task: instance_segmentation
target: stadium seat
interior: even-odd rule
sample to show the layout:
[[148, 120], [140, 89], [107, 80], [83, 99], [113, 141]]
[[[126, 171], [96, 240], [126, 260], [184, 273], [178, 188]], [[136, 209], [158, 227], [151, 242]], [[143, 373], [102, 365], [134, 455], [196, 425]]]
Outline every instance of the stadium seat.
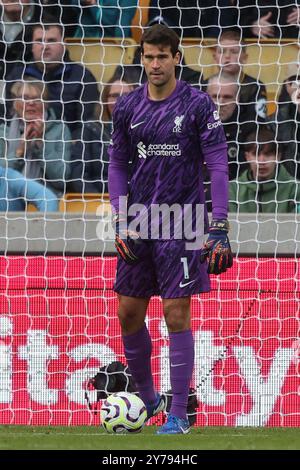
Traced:
[[277, 107], [276, 98], [273, 93], [269, 92], [267, 92], [267, 116], [269, 116], [276, 112]]
[[26, 211], [29, 212], [33, 212], [37, 211], [37, 210], [36, 206], [32, 203], [27, 203], [26, 207]]
[[106, 38], [100, 41], [99, 39], [86, 39], [84, 40], [71, 38], [67, 38], [65, 43], [70, 54], [70, 58], [73, 60], [83, 64], [94, 74], [98, 82], [105, 83], [110, 79], [117, 65], [132, 63], [135, 50], [137, 46], [136, 42], [130, 38], [119, 39], [117, 38]]
[[[131, 38], [106, 38], [100, 41], [96, 39], [87, 39], [83, 40], [71, 38], [65, 40], [72, 60], [85, 64], [95, 76], [98, 82], [102, 84], [107, 82], [112, 76], [117, 65], [132, 63], [135, 50], [141, 34], [137, 25], [147, 22], [148, 14], [147, 5], [150, 0], [144, 0], [145, 8], [136, 13], [137, 17], [132, 23], [132, 31], [137, 31], [134, 35], [135, 40]], [[298, 45], [292, 39], [283, 39], [279, 42], [272, 39], [267, 39], [259, 41], [252, 39], [247, 41], [248, 62], [244, 67], [246, 73], [257, 78], [266, 84], [269, 101], [276, 101], [280, 87], [285, 78], [293, 74], [292, 70], [296, 68], [298, 63]], [[198, 40], [194, 38], [183, 38], [182, 49], [187, 65], [196, 70], [201, 70], [205, 79], [217, 71], [212, 55], [216, 39]], [[275, 109], [275, 103], [269, 103], [268, 114]], [[143, 23], [138, 23], [142, 19]]]
[[62, 212], [91, 213], [96, 213], [100, 215], [103, 212], [101, 211], [110, 213], [111, 209], [110, 208], [109, 196], [105, 192], [104, 194], [100, 193], [66, 193], [61, 199], [59, 203], [59, 211]]

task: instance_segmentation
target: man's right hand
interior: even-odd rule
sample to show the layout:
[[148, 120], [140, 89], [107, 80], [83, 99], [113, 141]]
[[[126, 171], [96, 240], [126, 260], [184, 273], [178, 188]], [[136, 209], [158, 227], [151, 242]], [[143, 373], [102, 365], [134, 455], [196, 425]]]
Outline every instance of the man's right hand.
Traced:
[[135, 254], [134, 250], [135, 246], [140, 242], [140, 237], [137, 232], [128, 231], [126, 223], [126, 216], [120, 214], [116, 214], [113, 218], [113, 222], [115, 233], [115, 246], [119, 256], [127, 263], [133, 265], [139, 263], [139, 257]]

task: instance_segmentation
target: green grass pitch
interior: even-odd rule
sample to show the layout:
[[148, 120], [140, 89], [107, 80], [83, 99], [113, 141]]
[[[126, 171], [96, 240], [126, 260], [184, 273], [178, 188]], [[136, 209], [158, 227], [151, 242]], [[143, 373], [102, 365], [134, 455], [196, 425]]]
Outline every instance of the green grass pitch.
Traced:
[[156, 426], [146, 426], [140, 434], [132, 435], [109, 435], [100, 428], [94, 426], [88, 427], [44, 427], [1, 425], [0, 430], [0, 450], [180, 450], [289, 450], [300, 449], [300, 428], [239, 428], [219, 427], [193, 428], [191, 434], [176, 436], [163, 436], [155, 435]]

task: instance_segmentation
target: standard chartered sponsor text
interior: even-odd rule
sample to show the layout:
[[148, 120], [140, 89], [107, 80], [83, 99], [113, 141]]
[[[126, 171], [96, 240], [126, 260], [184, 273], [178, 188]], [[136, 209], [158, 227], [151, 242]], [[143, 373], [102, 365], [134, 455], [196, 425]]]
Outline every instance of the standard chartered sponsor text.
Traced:
[[[147, 157], [159, 156], [172, 157], [181, 156], [182, 153], [179, 144], [169, 144], [165, 143], [161, 144], [150, 144], [147, 146], [144, 145], [143, 142], [139, 142], [138, 146], [138, 152], [140, 153], [141, 146], [142, 147], [144, 151], [144, 155], [146, 153]], [[145, 158], [143, 154], [138, 156]]]

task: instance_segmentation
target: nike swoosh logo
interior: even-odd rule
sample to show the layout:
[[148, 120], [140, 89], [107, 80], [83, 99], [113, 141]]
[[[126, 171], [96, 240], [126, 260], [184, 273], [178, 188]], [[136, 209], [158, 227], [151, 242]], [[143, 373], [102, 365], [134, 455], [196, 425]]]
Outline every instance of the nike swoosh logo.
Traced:
[[171, 367], [177, 367], [186, 365], [186, 363], [174, 364], [171, 363]]
[[146, 121], [142, 121], [134, 124], [131, 124], [131, 129], [133, 129], [139, 126], [145, 122]]
[[190, 284], [195, 282], [195, 280], [191, 280], [193, 281], [185, 282], [187, 283], [180, 282], [179, 287], [182, 288], [188, 286]]

